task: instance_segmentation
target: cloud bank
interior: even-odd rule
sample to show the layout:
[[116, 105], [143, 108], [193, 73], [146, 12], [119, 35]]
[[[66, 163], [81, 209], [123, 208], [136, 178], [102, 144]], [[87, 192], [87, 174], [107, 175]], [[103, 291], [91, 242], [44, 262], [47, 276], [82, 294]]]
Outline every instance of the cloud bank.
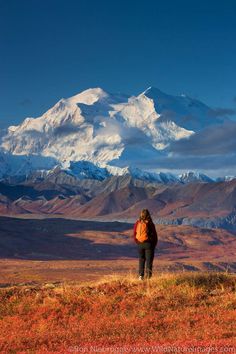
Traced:
[[188, 138], [173, 142], [169, 146], [167, 150], [168, 154], [168, 159], [160, 161], [160, 166], [172, 169], [198, 169], [210, 171], [218, 170], [214, 172], [219, 175], [225, 175], [226, 172], [232, 175], [236, 175], [236, 122], [228, 121], [221, 125], [213, 126], [196, 133]]
[[[172, 142], [164, 152], [156, 151], [156, 153], [150, 153], [151, 150], [140, 152], [137, 148], [132, 150], [131, 151], [132, 139], [129, 143], [124, 154], [124, 158], [122, 158], [118, 161], [113, 161], [114, 164], [123, 167], [128, 164], [133, 164], [137, 167], [143, 169], [150, 170], [150, 161], [154, 171], [171, 171], [174, 173], [185, 170], [194, 170], [204, 172], [214, 177], [229, 175], [236, 175], [236, 122], [232, 121], [228, 121], [223, 124], [209, 127], [192, 135], [188, 138]], [[130, 150], [128, 154], [127, 150]]]

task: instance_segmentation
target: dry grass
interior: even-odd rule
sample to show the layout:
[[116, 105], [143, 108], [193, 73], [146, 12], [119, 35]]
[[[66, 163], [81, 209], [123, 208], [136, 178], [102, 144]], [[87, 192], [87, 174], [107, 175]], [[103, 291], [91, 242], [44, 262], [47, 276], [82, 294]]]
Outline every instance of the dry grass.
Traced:
[[43, 286], [27, 286], [6, 288], [0, 290], [0, 349], [2, 353], [40, 353], [47, 352], [66, 353], [90, 345], [105, 346], [170, 344], [187, 345], [197, 344], [212, 345], [236, 345], [236, 276], [232, 274], [220, 273], [186, 273], [172, 274], [159, 274], [150, 280], [138, 281], [131, 273], [124, 276], [113, 274], [95, 282], [89, 282], [81, 284], [72, 284], [64, 283], [57, 285], [48, 283]]

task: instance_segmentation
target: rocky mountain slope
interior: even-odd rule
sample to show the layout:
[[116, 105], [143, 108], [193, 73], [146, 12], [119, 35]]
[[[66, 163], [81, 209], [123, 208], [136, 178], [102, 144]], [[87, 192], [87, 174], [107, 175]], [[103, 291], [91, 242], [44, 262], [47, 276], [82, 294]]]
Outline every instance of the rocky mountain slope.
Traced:
[[117, 220], [133, 222], [137, 217], [142, 208], [149, 208], [156, 223], [169, 224], [182, 224], [205, 227], [223, 227], [227, 229], [236, 229], [236, 216], [235, 212], [236, 202], [236, 179], [229, 181], [209, 182], [196, 180], [186, 183], [181, 182], [169, 183], [152, 182], [133, 178], [129, 175], [119, 176], [110, 176], [104, 180], [84, 179], [80, 180], [58, 169], [52, 176], [48, 175], [44, 178], [35, 177], [31, 180], [26, 180], [17, 184], [0, 182], [0, 214], [5, 215], [13, 215], [34, 214], [46, 215], [55, 214], [67, 217], [82, 219]]

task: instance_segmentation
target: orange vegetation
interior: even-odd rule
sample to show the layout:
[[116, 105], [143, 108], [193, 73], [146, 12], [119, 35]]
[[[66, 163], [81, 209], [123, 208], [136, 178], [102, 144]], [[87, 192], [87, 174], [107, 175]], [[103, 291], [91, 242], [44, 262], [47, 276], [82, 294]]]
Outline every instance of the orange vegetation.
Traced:
[[236, 351], [236, 276], [224, 273], [172, 273], [159, 275], [148, 281], [138, 281], [133, 277], [112, 276], [96, 282], [89, 282], [81, 285], [64, 283], [55, 285], [49, 284], [34, 286], [19, 286], [5, 288], [0, 290], [0, 353], [53, 353], [86, 352], [85, 348], [94, 345], [101, 347], [115, 346], [131, 348], [139, 346], [164, 345], [189, 346], [195, 345], [210, 346], [232, 346]]

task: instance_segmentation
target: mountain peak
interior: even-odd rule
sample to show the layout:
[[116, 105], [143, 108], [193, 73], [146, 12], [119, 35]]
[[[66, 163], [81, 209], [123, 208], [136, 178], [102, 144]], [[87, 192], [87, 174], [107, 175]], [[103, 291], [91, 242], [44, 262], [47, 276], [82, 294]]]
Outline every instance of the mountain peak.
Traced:
[[155, 87], [151, 86], [149, 87], [140, 95], [144, 95], [151, 98], [156, 98], [160, 95], [164, 95], [166, 94], [162, 92], [162, 91]]
[[81, 103], [88, 105], [91, 105], [100, 100], [107, 98], [110, 95], [102, 89], [98, 87], [96, 88], [90, 88], [84, 91], [69, 98], [68, 99], [69, 102], [74, 104]]
[[206, 175], [202, 173], [191, 171], [187, 171], [178, 176], [180, 180], [180, 181], [184, 183], [195, 182], [213, 182], [213, 179], [212, 179]]
[[[154, 87], [150, 87], [137, 97], [108, 93], [99, 87], [88, 89], [69, 98], [62, 99], [39, 118], [27, 118], [18, 126], [11, 126], [5, 133], [0, 135], [0, 148], [8, 152], [10, 156], [21, 155], [34, 157], [32, 167], [50, 165], [55, 161], [66, 169], [71, 162], [86, 161], [105, 168], [110, 164], [122, 167], [127, 166], [139, 167], [144, 165], [154, 170], [164, 156], [168, 157], [168, 147], [173, 142], [190, 136], [204, 128], [216, 123], [216, 119], [209, 118], [209, 107], [180, 97], [167, 94]], [[6, 171], [15, 169], [4, 159], [3, 164]], [[22, 169], [22, 161], [18, 158], [19, 163], [17, 167], [20, 172]], [[1, 168], [1, 173], [5, 169]]]

